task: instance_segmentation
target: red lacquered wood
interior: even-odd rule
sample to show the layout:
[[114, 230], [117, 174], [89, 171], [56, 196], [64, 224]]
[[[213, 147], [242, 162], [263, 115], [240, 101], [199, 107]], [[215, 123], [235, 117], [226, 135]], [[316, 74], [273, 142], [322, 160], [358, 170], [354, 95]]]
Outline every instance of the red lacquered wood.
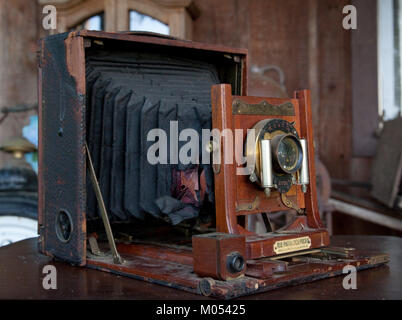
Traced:
[[292, 232], [281, 234], [272, 234], [249, 236], [246, 237], [246, 241], [247, 259], [257, 259], [267, 257], [272, 257], [278, 254], [274, 250], [275, 242], [280, 241], [305, 237], [309, 237], [311, 242], [311, 246], [307, 249], [319, 248], [324, 247], [329, 245], [329, 235], [327, 231], [323, 229], [318, 229], [316, 230], [312, 229], [308, 231], [304, 231]]
[[[221, 140], [221, 163], [218, 169], [215, 170], [216, 227], [218, 232], [224, 232], [234, 234], [240, 233], [238, 232], [236, 216], [234, 215], [236, 202], [235, 195], [231, 190], [236, 190], [236, 171], [234, 154], [228, 154], [223, 151], [227, 148], [227, 141], [223, 137]], [[212, 86], [212, 126], [221, 132], [225, 129], [232, 127], [233, 118], [232, 111], [232, 102], [231, 85], [225, 85]]]
[[188, 265], [193, 265], [193, 257], [191, 249], [188, 250], [172, 248], [164, 246], [153, 245], [137, 244], [126, 244], [122, 243], [117, 245], [117, 249], [119, 253], [124, 254], [128, 254], [140, 256], [168, 261]]
[[318, 209], [316, 184], [315, 165], [314, 137], [312, 123], [311, 96], [309, 89], [295, 92], [295, 98], [299, 99], [300, 108], [301, 130], [301, 137], [307, 139], [309, 163], [309, 171], [310, 183], [308, 187], [307, 192], [305, 195], [305, 203], [309, 227], [314, 228], [322, 228], [323, 226]]
[[[222, 162], [219, 168], [219, 172], [215, 171], [216, 218], [218, 231], [246, 235], [247, 258], [251, 259], [276, 255], [273, 248], [276, 241], [307, 236], [311, 237], [311, 248], [319, 248], [329, 244], [329, 239], [327, 231], [323, 229], [318, 210], [316, 195], [314, 152], [310, 94], [308, 90], [296, 92], [294, 99], [283, 99], [273, 98], [232, 96], [231, 85], [217, 85], [212, 87], [212, 111], [213, 127], [221, 131], [230, 130], [234, 133], [236, 129], [243, 129], [243, 141], [235, 141], [233, 152], [225, 152], [226, 140], [221, 139]], [[244, 143], [246, 139], [247, 129], [251, 129], [258, 121], [269, 119], [281, 119], [294, 123], [300, 137], [307, 139], [308, 149], [310, 183], [307, 193], [303, 194], [300, 186], [294, 186], [286, 196], [300, 208], [305, 209], [304, 219], [298, 219], [281, 231], [292, 230], [292, 234], [269, 235], [256, 239], [256, 235], [239, 225], [237, 218], [239, 216], [288, 210], [283, 203], [278, 192], [273, 192], [270, 198], [266, 197], [262, 189], [249, 181], [248, 176], [237, 175], [237, 169], [243, 165], [236, 164], [236, 158], [235, 152], [242, 152]], [[279, 105], [289, 101], [293, 104], [295, 111], [294, 116], [233, 115], [232, 106], [234, 99], [238, 99], [250, 104], [256, 104], [266, 101], [274, 105]], [[254, 208], [252, 203], [259, 203]], [[230, 159], [229, 163], [224, 161]]]
[[240, 272], [231, 272], [227, 265], [228, 256], [235, 253], [240, 255], [244, 260], [244, 264], [246, 264], [245, 258], [246, 256], [245, 237], [237, 235], [221, 234], [216, 233], [214, 234], [197, 236], [193, 236], [192, 240], [194, 263], [194, 270], [196, 274], [202, 277], [211, 277], [215, 279], [226, 280], [237, 278], [245, 273], [246, 267]]

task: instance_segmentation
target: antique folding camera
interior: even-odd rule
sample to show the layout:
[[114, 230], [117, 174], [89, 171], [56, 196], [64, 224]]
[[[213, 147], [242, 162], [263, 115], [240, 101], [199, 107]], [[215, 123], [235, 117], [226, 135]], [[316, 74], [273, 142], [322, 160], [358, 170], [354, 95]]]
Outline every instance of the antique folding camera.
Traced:
[[220, 46], [202, 44], [146, 34], [119, 34], [89, 31], [80, 31], [51, 36], [40, 41], [39, 74], [40, 135], [39, 146], [39, 248], [45, 254], [70, 263], [169, 286], [208, 296], [231, 298], [341, 274], [344, 266], [350, 264], [362, 269], [381, 265], [389, 260], [387, 255], [362, 253], [352, 248], [331, 248], [328, 233], [323, 226], [317, 206], [312, 120], [309, 90], [297, 91], [293, 98], [283, 99], [247, 96], [247, 51]]

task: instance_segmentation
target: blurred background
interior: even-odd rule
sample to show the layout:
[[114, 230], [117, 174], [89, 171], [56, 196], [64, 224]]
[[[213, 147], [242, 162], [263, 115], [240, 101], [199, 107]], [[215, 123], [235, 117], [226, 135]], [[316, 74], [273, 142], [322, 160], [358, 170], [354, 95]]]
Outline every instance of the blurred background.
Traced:
[[[401, 187], [402, 165], [402, 91], [402, 0], [145, 0], [0, 0], [0, 246], [36, 235], [37, 199], [37, 134], [38, 124], [37, 95], [37, 40], [45, 35], [79, 29], [118, 31], [151, 31], [189, 40], [245, 48], [249, 49], [249, 95], [280, 97], [292, 96], [296, 89], [311, 89], [317, 160], [318, 195], [321, 214], [331, 234], [353, 234], [402, 235], [402, 196]], [[42, 23], [49, 11], [42, 12], [46, 5], [53, 5], [57, 10], [56, 30], [45, 30]], [[346, 15], [343, 10], [348, 4], [356, 7], [357, 29], [344, 29], [343, 24]]]

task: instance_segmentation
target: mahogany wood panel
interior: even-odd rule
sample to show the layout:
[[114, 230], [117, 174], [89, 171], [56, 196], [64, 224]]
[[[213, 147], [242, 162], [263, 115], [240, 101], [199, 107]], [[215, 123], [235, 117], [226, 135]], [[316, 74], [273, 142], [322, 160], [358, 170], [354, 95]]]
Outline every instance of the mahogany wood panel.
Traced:
[[[368, 268], [378, 267], [389, 261], [389, 255], [373, 252], [354, 250], [346, 256], [339, 256], [330, 260], [312, 259], [309, 257], [297, 257], [297, 261], [292, 260], [287, 267], [286, 273], [279, 269], [271, 277], [266, 274], [262, 278], [244, 277], [229, 281], [224, 281], [207, 278], [202, 278], [196, 275], [191, 266], [174, 263], [156, 259], [151, 259], [146, 257], [129, 255], [121, 255], [125, 260], [124, 265], [117, 265], [113, 263], [111, 257], [102, 258], [88, 261], [89, 267], [155, 283], [191, 292], [219, 298], [230, 299], [254, 293], [262, 292], [291, 285], [314, 281], [343, 274], [342, 271], [346, 265], [351, 265], [355, 266], [357, 270], [364, 270]], [[332, 251], [337, 251], [337, 248], [332, 248]]]
[[[245, 237], [243, 236], [216, 233], [207, 235], [193, 236], [192, 241], [194, 266], [194, 270], [197, 275], [201, 277], [212, 277], [213, 279], [224, 280], [234, 279], [239, 277], [245, 273], [246, 269], [246, 254]], [[240, 255], [240, 259], [243, 259], [244, 268], [240, 271], [236, 272], [231, 270], [228, 266], [228, 258], [232, 254]]]
[[[295, 123], [301, 138], [307, 138], [310, 180], [307, 193], [303, 195], [299, 186], [295, 187], [289, 198], [293, 200], [299, 208], [306, 208], [307, 224], [299, 219], [299, 224], [295, 223], [283, 229], [295, 231], [290, 235], [280, 234], [270, 234], [262, 236], [253, 236], [253, 233], [245, 229], [238, 221], [237, 216], [261, 213], [275, 212], [288, 209], [282, 204], [279, 193], [273, 193], [268, 200], [263, 191], [255, 186], [248, 180], [248, 176], [238, 176], [236, 169], [242, 166], [236, 163], [236, 152], [242, 152], [243, 147], [238, 140], [233, 149], [225, 147], [229, 142], [223, 137], [220, 142], [221, 164], [215, 170], [216, 221], [218, 231], [234, 234], [247, 234], [247, 259], [252, 259], [273, 256], [277, 254], [274, 250], [274, 246], [277, 241], [306, 236], [311, 239], [311, 248], [323, 247], [329, 244], [329, 237], [327, 231], [323, 229], [318, 209], [315, 175], [315, 160], [312, 123], [310, 92], [307, 90], [295, 92], [295, 99], [276, 99], [257, 97], [237, 97], [231, 95], [231, 87], [227, 85], [214, 85], [212, 89], [212, 125], [221, 131], [229, 129], [232, 133], [237, 129], [244, 130], [243, 137], [246, 136], [247, 129], [251, 129], [259, 120], [280, 118]], [[236, 98], [250, 104], [257, 104], [264, 100], [272, 104], [277, 105], [291, 101], [295, 109], [295, 116], [233, 115], [232, 104]], [[252, 210], [238, 210], [239, 204], [249, 203], [251, 205], [255, 199], [259, 200], [257, 206]]]
[[146, 257], [156, 259], [179, 263], [189, 265], [193, 265], [193, 257], [191, 249], [187, 250], [174, 248], [163, 247], [155, 245], [149, 245], [127, 244], [122, 243], [117, 245], [117, 249], [120, 254], [127, 254]]
[[318, 230], [309, 229], [311, 230], [290, 232], [288, 234], [284, 233], [282, 234], [278, 233], [263, 235], [247, 236], [246, 240], [247, 256], [248, 259], [257, 259], [267, 257], [272, 257], [278, 254], [274, 250], [275, 242], [280, 241], [292, 239], [296, 238], [309, 237], [311, 242], [311, 246], [309, 249], [315, 248], [319, 248], [327, 246], [330, 244], [329, 233], [324, 229], [316, 229]]
[[[217, 232], [239, 234], [236, 218], [230, 214], [235, 212], [236, 201], [234, 192], [229, 192], [226, 189], [227, 186], [236, 186], [235, 181], [236, 177], [235, 166], [233, 159], [235, 155], [231, 154], [222, 153], [221, 164], [218, 172], [219, 178], [214, 180], [215, 184], [215, 190], [216, 222]], [[212, 103], [212, 127], [217, 129], [221, 132], [226, 128], [231, 127], [233, 119], [232, 110], [232, 98], [230, 85], [213, 86], [211, 95]], [[221, 150], [225, 150], [226, 146], [226, 139], [222, 139]], [[231, 161], [226, 160], [227, 157], [231, 157]]]
[[[251, 203], [258, 197], [260, 201], [259, 207], [255, 210], [245, 212], [241, 212], [238, 214], [253, 214], [259, 212], [265, 208], [269, 208], [269, 212], [275, 212], [287, 209], [278, 197], [268, 198], [265, 195], [263, 190], [255, 184], [250, 183], [248, 176], [236, 175], [236, 185], [246, 187], [236, 188], [238, 205]], [[251, 104], [256, 104], [265, 101], [275, 105], [279, 105], [289, 101], [291, 101], [295, 109], [295, 116], [275, 116], [276, 119], [282, 119], [291, 122], [296, 122], [295, 127], [298, 132], [300, 132], [300, 120], [299, 101], [296, 99], [286, 99], [255, 97], [251, 97], [247, 96], [239, 97], [234, 96], [233, 99], [241, 99], [241, 100]], [[234, 115], [234, 128], [251, 128], [263, 118], [257, 115], [253, 116], [249, 115], [246, 117], [240, 115]], [[293, 186], [287, 195], [289, 199], [298, 203], [299, 207], [304, 208], [305, 206], [305, 199], [300, 186]], [[243, 130], [243, 142], [246, 142], [247, 130]], [[241, 150], [242, 146], [237, 143], [238, 150]], [[273, 195], [278, 194], [273, 191]]]
[[[161, 286], [150, 283], [95, 270], [73, 267], [63, 262], [54, 261], [49, 257], [40, 254], [37, 250], [37, 239], [29, 239], [0, 248], [0, 299], [39, 299], [43, 300], [76, 299], [144, 299], [195, 300], [208, 298], [165, 286]], [[331, 299], [402, 299], [401, 281], [402, 253], [400, 249], [402, 245], [402, 239], [397, 237], [359, 236], [335, 236], [331, 240], [332, 245], [339, 247], [354, 247], [366, 251], [376, 251], [390, 253], [390, 263], [382, 267], [368, 270], [357, 273], [358, 290], [344, 290], [342, 286], [343, 277], [337, 277], [267, 292], [242, 298], [247, 300], [290, 299], [302, 300]], [[43, 290], [42, 283], [44, 275], [42, 272], [43, 266], [53, 264], [57, 268], [58, 276], [58, 290]]]
[[[225, 153], [227, 142], [223, 137], [221, 143], [222, 156], [220, 168], [220, 172], [215, 175], [216, 208], [217, 224], [218, 231], [223, 232], [236, 233], [247, 232], [238, 227], [235, 215], [236, 207], [243, 203], [252, 203], [258, 197], [260, 202], [257, 208], [252, 211], [241, 212], [241, 214], [249, 214], [265, 212], [273, 212], [287, 209], [278, 198], [279, 196], [267, 199], [262, 189], [255, 186], [248, 180], [248, 176], [239, 176], [235, 171], [239, 167], [236, 163], [235, 153], [229, 154]], [[296, 128], [300, 129], [300, 117], [298, 100], [292, 99], [283, 99], [255, 97], [234, 97], [230, 94], [231, 90], [229, 85], [217, 85], [212, 88], [212, 111], [213, 127], [222, 131], [229, 128], [233, 133], [235, 129], [243, 129], [243, 141], [246, 140], [247, 129], [251, 129], [258, 121], [268, 118], [265, 116], [238, 116], [232, 114], [232, 101], [236, 98], [240, 99], [248, 103], [256, 104], [264, 100], [270, 103], [277, 105], [291, 101], [295, 107], [295, 116], [277, 116], [273, 117], [297, 122]], [[289, 198], [297, 202], [300, 207], [304, 208], [304, 196], [299, 187], [294, 187]], [[239, 151], [243, 150], [243, 145], [234, 146], [233, 151]]]
[[295, 97], [299, 99], [300, 103], [300, 114], [301, 132], [301, 136], [307, 140], [310, 180], [305, 197], [307, 200], [305, 203], [306, 209], [309, 214], [307, 216], [309, 228], [322, 228], [323, 226], [320, 219], [320, 214], [318, 210], [316, 178], [316, 174], [310, 174], [316, 172], [315, 167], [315, 152], [313, 127], [310, 92], [307, 90], [303, 91], [299, 91], [295, 93]]

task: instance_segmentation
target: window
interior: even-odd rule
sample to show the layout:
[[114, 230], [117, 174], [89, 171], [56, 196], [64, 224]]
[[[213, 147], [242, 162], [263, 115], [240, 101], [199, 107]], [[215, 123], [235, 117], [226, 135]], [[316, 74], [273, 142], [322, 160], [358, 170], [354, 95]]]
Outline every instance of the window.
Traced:
[[179, 38], [191, 40], [192, 36], [192, 23], [200, 14], [198, 7], [194, 4], [192, 0], [140, 0], [126, 0], [122, 1], [118, 0], [109, 1], [101, 0], [37, 0], [43, 6], [50, 4], [56, 6], [57, 12], [57, 30], [49, 30], [49, 34], [53, 34], [75, 30], [85, 29], [90, 30], [100, 30], [108, 32], [141, 31], [146, 31], [169, 35]]
[[401, 35], [402, 29], [402, 0], [382, 0], [378, 2], [378, 75], [379, 97], [379, 114], [384, 116], [384, 121], [395, 119], [401, 115], [402, 107], [401, 80], [402, 72], [401, 54], [402, 56], [402, 39]]
[[91, 30], [100, 31], [104, 30], [104, 15], [105, 14], [102, 13], [92, 16], [76, 26], [77, 27], [75, 27], [71, 29], [78, 30], [84, 30], [82, 29]]
[[133, 10], [130, 10], [129, 17], [130, 21], [129, 22], [129, 30], [132, 31], [146, 31], [158, 33], [166, 35], [169, 35], [169, 26], [163, 23], [158, 20], [151, 17], [147, 15], [145, 15]]

